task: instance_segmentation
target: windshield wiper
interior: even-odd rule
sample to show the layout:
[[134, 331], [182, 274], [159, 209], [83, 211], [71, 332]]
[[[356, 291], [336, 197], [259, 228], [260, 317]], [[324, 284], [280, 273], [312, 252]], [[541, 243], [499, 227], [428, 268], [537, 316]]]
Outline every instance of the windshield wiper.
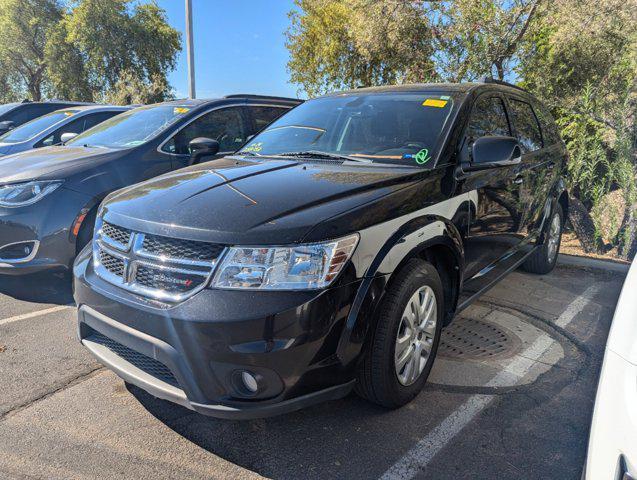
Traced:
[[234, 156], [261, 156], [258, 153], [250, 151], [241, 151], [236, 153], [232, 155]]
[[358, 157], [319, 151], [313, 150], [308, 151], [288, 152], [275, 155], [281, 157], [297, 157], [302, 158], [331, 159], [335, 159], [355, 162], [368, 164], [373, 163], [371, 160]]

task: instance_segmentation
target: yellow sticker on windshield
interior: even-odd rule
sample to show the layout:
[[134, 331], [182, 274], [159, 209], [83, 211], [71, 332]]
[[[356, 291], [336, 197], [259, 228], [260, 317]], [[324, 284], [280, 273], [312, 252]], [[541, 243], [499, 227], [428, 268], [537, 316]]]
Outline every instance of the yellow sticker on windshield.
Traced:
[[74, 115], [75, 112], [71, 111], [64, 111], [63, 114], [68, 117]]
[[447, 105], [448, 101], [446, 100], [442, 100], [430, 98], [427, 98], [422, 104], [423, 106], [427, 106], [439, 108], [443, 108]]
[[175, 107], [174, 110], [174, 114], [183, 114], [187, 113], [190, 109], [186, 107]]

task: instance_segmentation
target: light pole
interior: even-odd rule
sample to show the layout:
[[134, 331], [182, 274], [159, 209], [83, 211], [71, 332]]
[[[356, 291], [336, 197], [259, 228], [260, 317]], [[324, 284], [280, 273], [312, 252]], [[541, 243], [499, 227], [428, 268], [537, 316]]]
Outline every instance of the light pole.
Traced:
[[195, 82], [194, 50], [192, 17], [192, 0], [185, 0], [186, 16], [186, 40], [187, 58], [188, 70], [189, 92], [189, 98], [196, 99]]

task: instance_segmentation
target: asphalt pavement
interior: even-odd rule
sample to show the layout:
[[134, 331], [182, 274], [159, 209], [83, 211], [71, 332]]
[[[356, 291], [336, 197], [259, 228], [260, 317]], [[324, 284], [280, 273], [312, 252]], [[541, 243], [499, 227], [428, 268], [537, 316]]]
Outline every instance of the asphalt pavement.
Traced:
[[441, 350], [426, 388], [416, 400], [400, 410], [388, 411], [352, 396], [283, 416], [251, 421], [232, 421], [209, 418], [155, 398], [125, 383], [93, 360], [76, 339], [76, 322], [69, 281], [65, 276], [0, 277], [0, 478], [93, 479], [121, 478], [142, 479], [280, 478], [487, 479], [579, 479], [585, 456], [588, 431], [604, 346], [623, 279], [622, 273], [561, 266], [547, 277], [514, 272], [463, 313], [444, 332]]

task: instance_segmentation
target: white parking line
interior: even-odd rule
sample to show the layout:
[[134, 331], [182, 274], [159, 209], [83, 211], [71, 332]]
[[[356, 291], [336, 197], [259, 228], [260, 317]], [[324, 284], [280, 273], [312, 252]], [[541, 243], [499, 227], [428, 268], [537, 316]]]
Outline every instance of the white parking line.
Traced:
[[28, 313], [15, 316], [4, 319], [0, 319], [0, 326], [19, 321], [61, 311], [68, 309], [73, 308], [72, 306], [68, 305], [63, 305], [59, 306], [53, 307], [50, 308]]
[[574, 317], [584, 309], [592, 297], [594, 295], [601, 289], [601, 285], [597, 284], [588, 288], [583, 294], [578, 297], [569, 305], [555, 322], [555, 324], [562, 328], [566, 327], [571, 322]]
[[[491, 395], [477, 394], [472, 396], [453, 412], [383, 474], [380, 480], [405, 480], [413, 478], [426, 467], [435, 456], [482, 411], [494, 400], [495, 396]], [[540, 335], [534, 343], [516, 357], [501, 371], [486, 384], [490, 387], [497, 387], [511, 384], [511, 380], [520, 380], [530, 371], [533, 366], [552, 345], [555, 341], [547, 335]], [[564, 328], [589, 304], [591, 297], [602, 287], [595, 285], [590, 287], [570, 304], [555, 322], [559, 326]]]

